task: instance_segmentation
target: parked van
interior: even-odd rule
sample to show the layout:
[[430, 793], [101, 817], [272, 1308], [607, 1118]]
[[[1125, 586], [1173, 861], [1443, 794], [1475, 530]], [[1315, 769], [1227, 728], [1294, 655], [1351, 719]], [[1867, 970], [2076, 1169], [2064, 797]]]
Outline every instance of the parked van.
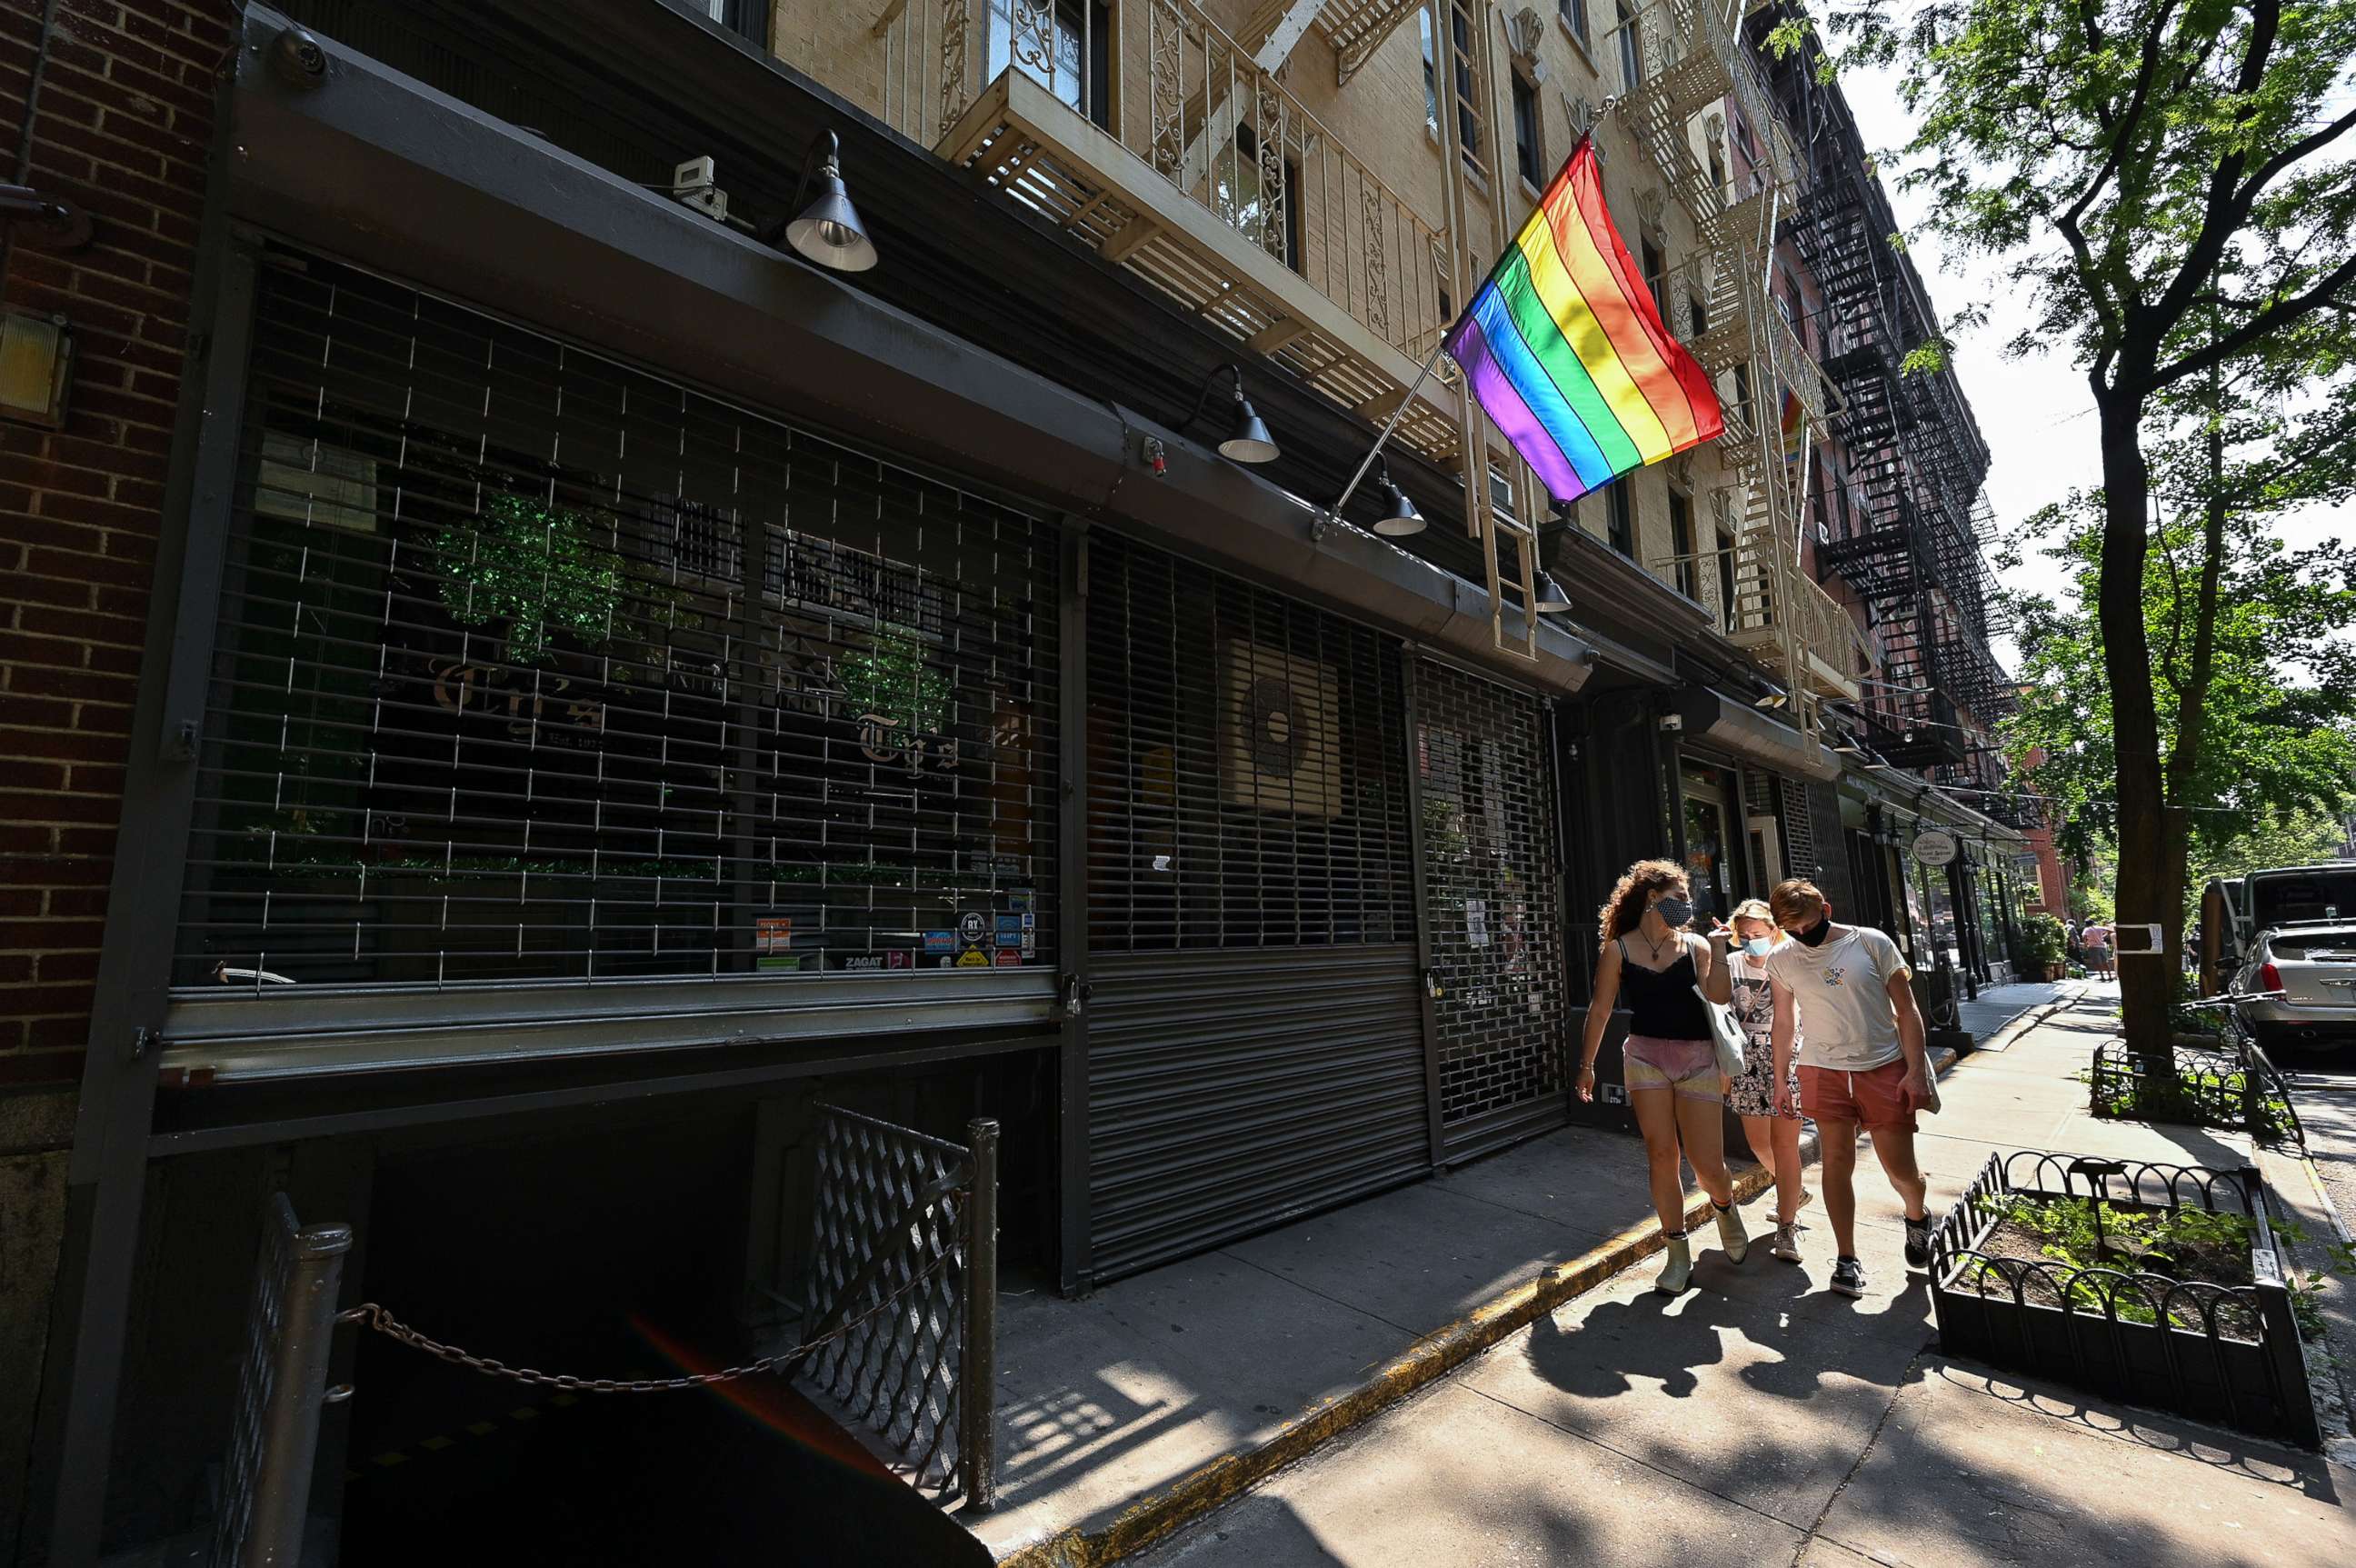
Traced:
[[2199, 915], [2201, 936], [2197, 957], [2200, 994], [2207, 997], [2223, 993], [2239, 967], [2240, 958], [2248, 947], [2246, 878], [2211, 878], [2203, 888]]

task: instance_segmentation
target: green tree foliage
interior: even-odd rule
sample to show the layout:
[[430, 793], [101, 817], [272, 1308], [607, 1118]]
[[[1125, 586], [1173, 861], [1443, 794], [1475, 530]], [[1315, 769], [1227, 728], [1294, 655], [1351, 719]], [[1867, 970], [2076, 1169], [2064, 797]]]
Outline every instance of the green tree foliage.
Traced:
[[[2167, 806], [2181, 825], [2188, 863], [2177, 894], [2178, 904], [2242, 843], [2272, 841], [2276, 824], [2332, 820], [2356, 795], [2356, 561], [2335, 542], [2292, 552], [2247, 518], [2229, 523], [2215, 583], [2208, 678], [2200, 716], [2202, 736], [2187, 768], [2169, 772]], [[2104, 569], [2101, 498], [2081, 495], [2031, 521], [2059, 538], [2041, 551], [2062, 579], [2061, 590], [2008, 595], [2024, 656], [2019, 708], [2004, 728], [2008, 741], [2056, 826], [2057, 846], [2067, 855], [2102, 854], [2118, 842], [2116, 736], [2096, 601]], [[2145, 570], [2144, 623], [2154, 662], [2161, 748], [2174, 757], [2192, 690], [2200, 577], [2185, 569], [2202, 552], [2204, 527], [2189, 521], [2158, 528]]]
[[629, 681], [637, 673], [626, 661], [656, 650], [667, 632], [701, 626], [684, 592], [631, 570], [613, 547], [616, 527], [611, 514], [579, 510], [511, 489], [489, 490], [477, 516], [450, 521], [437, 530], [434, 543], [438, 594], [451, 618], [463, 627], [494, 628], [498, 661], [525, 668], [548, 665], [562, 646], [625, 660], [610, 667], [611, 678]]
[[[2181, 424], [2166, 406], [2216, 371], [2344, 407], [2356, 294], [2356, 160], [2351, 160], [2356, 0], [1933, 0], [1901, 11], [1889, 0], [1831, 0], [1831, 29], [1858, 57], [1897, 68], [1907, 104], [1921, 115], [1903, 186], [1928, 198], [1930, 225], [1963, 249], [2006, 256], [2040, 314], [2019, 345], [2068, 346], [2084, 371], [2097, 413], [2103, 480], [2098, 495], [2103, 575], [2090, 588], [2106, 688], [2122, 918], [2162, 922], [2176, 950], [2186, 843], [2168, 800], [2172, 778], [2207, 766], [2197, 700], [2181, 733], [2196, 756], [2165, 752], [2147, 629], [2152, 554], [2171, 543], [2151, 522], [2151, 436]], [[2165, 1050], [2170, 1028], [2167, 970], [2147, 963], [2122, 975], [2127, 1032], [2140, 1050]], [[1779, 27], [1774, 41], [1788, 48], [1804, 40], [1804, 22]]]

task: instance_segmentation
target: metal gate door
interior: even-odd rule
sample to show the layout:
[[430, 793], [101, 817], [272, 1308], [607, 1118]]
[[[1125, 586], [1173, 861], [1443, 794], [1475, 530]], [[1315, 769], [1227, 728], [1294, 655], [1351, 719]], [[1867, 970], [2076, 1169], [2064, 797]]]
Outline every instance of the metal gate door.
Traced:
[[1087, 573], [1087, 813], [1090, 1275], [1100, 1283], [1428, 1173], [1432, 1163], [1416, 957], [1404, 659], [1396, 644], [1367, 628], [1156, 551], [1100, 535], [1090, 539]]
[[1564, 983], [1555, 777], [1543, 704], [1527, 695], [1426, 660], [1414, 671], [1415, 749], [1424, 891], [1439, 1064], [1436, 1085], [1444, 1163], [1456, 1163], [1565, 1122], [1568, 1116]]

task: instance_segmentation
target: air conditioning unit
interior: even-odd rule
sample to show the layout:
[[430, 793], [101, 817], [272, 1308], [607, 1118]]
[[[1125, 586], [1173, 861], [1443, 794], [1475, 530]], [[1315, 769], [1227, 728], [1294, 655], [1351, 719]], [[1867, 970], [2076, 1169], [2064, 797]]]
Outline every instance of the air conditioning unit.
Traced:
[[1341, 746], [1338, 686], [1333, 670], [1323, 664], [1232, 638], [1225, 650], [1222, 793], [1228, 803], [1264, 811], [1327, 818], [1339, 817], [1342, 809]]

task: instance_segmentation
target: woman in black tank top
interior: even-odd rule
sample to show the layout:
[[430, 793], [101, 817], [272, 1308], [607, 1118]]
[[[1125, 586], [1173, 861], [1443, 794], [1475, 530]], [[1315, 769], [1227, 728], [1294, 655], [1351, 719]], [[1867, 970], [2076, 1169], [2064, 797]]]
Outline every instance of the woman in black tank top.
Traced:
[[1655, 972], [1630, 959], [1627, 937], [1620, 939], [1622, 962], [1620, 974], [1621, 991], [1631, 1015], [1630, 1036], [1677, 1041], [1709, 1041], [1711, 1028], [1695, 988], [1699, 983], [1691, 952], [1683, 950], [1666, 968]]
[[1718, 1230], [1730, 1262], [1740, 1262], [1748, 1245], [1722, 1156], [1723, 1091], [1704, 997], [1721, 1005], [1732, 999], [1724, 928], [1707, 940], [1685, 930], [1694, 914], [1687, 873], [1674, 862], [1652, 859], [1633, 865], [1600, 913], [1600, 954], [1587, 1020], [1577, 1090], [1581, 1101], [1593, 1100], [1596, 1062], [1614, 1006], [1624, 1003], [1631, 1015], [1622, 1055], [1623, 1080], [1645, 1143], [1652, 1196], [1667, 1246], [1667, 1262], [1655, 1288], [1674, 1295], [1687, 1287], [1693, 1269], [1685, 1227], [1682, 1164], [1687, 1160], [1716, 1207]]

